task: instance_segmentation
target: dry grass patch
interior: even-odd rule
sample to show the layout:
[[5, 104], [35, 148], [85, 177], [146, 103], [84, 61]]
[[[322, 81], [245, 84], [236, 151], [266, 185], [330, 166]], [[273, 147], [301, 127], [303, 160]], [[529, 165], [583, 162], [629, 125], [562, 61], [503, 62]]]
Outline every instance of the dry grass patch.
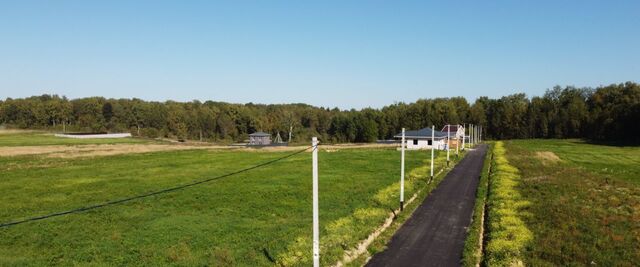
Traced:
[[543, 164], [550, 164], [559, 162], [563, 161], [553, 152], [549, 151], [540, 151], [535, 153], [535, 156], [542, 161]]
[[186, 150], [197, 149], [206, 149], [217, 148], [212, 146], [198, 146], [176, 145], [152, 144], [114, 144], [112, 145], [89, 145], [67, 146], [53, 145], [55, 146], [30, 146], [8, 147], [0, 147], [0, 156], [16, 156], [33, 155], [46, 154], [47, 157], [54, 158], [76, 158], [81, 157], [104, 156], [153, 152], [164, 151]]
[[9, 134], [16, 134], [33, 133], [39, 132], [41, 131], [31, 130], [30, 130], [12, 129], [0, 129], [0, 135]]

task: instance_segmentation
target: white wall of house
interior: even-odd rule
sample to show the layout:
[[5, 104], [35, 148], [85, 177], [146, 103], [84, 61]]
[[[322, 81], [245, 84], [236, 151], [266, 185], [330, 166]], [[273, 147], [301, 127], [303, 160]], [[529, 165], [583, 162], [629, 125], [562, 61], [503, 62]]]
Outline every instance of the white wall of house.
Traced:
[[[406, 141], [406, 148], [409, 149], [430, 149], [431, 145], [429, 144], [429, 140], [425, 139], [417, 139], [407, 138]], [[445, 145], [446, 142], [445, 142], [441, 140], [435, 140], [434, 144], [436, 149], [444, 149]]]
[[464, 131], [465, 129], [461, 126], [459, 126], [455, 136], [461, 140], [464, 136]]

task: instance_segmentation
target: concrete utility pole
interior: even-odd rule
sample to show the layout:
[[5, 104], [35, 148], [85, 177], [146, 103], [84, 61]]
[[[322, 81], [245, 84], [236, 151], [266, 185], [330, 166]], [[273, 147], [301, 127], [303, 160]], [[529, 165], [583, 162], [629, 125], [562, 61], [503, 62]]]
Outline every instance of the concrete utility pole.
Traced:
[[459, 152], [460, 140], [458, 135], [457, 137], [457, 133], [459, 129], [458, 130], [459, 125], [457, 125], [457, 130], [455, 134], [456, 134], [456, 158], [460, 157], [459, 156]]
[[449, 167], [450, 149], [450, 125], [447, 125], [447, 145], [446, 143], [447, 151], [447, 167]]
[[400, 209], [402, 212], [404, 205], [404, 186], [405, 166], [405, 128], [402, 128], [401, 151], [401, 171], [400, 192]]
[[292, 133], [292, 125], [290, 125], [288, 140], [288, 143], [291, 143]]
[[476, 129], [474, 129], [474, 133], [475, 143], [477, 146], [478, 142], [478, 127], [477, 125], [473, 127]]
[[312, 169], [313, 173], [312, 184], [313, 198], [312, 196], [313, 208], [313, 263], [314, 267], [319, 267], [319, 246], [319, 228], [318, 189], [318, 142], [317, 137], [312, 137]]
[[477, 144], [478, 140], [477, 131], [477, 125], [474, 125], [474, 144]]
[[431, 153], [431, 160], [430, 165], [431, 163], [430, 174], [430, 183], [433, 179], [434, 175], [434, 153], [435, 141], [434, 136], [435, 138], [435, 127], [436, 126], [432, 125], [432, 137], [431, 142], [432, 140]]
[[471, 129], [472, 133], [472, 146], [475, 145], [475, 125], [473, 125]]
[[470, 124], [469, 127], [469, 147], [472, 148], [473, 146], [473, 124]]
[[464, 151], [466, 148], [466, 124], [463, 124], [463, 131], [462, 150]]

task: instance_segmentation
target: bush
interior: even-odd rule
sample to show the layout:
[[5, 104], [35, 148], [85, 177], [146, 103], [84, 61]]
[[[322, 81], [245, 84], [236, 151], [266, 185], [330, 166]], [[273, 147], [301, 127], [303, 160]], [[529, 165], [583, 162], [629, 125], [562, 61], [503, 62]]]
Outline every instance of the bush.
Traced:
[[152, 138], [157, 138], [161, 136], [160, 132], [157, 129], [153, 128], [142, 128], [140, 131], [141, 136]]

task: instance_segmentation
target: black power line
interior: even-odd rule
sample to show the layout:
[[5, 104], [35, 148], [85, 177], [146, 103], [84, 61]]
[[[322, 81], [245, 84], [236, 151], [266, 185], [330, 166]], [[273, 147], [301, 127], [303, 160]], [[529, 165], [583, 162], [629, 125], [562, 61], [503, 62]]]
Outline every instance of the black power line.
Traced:
[[317, 147], [311, 146], [279, 158], [233, 172], [202, 180], [193, 182], [186, 184], [160, 190], [140, 195], [138, 195], [122, 199], [110, 201], [99, 204], [74, 209], [45, 215], [38, 216], [16, 221], [4, 223], [0, 224], [0, 228], [2, 228], [25, 223], [69, 214], [82, 212], [95, 209], [118, 204], [157, 195], [174, 191], [220, 179], [235, 175], [272, 164], [299, 154], [311, 148], [317, 149]]

